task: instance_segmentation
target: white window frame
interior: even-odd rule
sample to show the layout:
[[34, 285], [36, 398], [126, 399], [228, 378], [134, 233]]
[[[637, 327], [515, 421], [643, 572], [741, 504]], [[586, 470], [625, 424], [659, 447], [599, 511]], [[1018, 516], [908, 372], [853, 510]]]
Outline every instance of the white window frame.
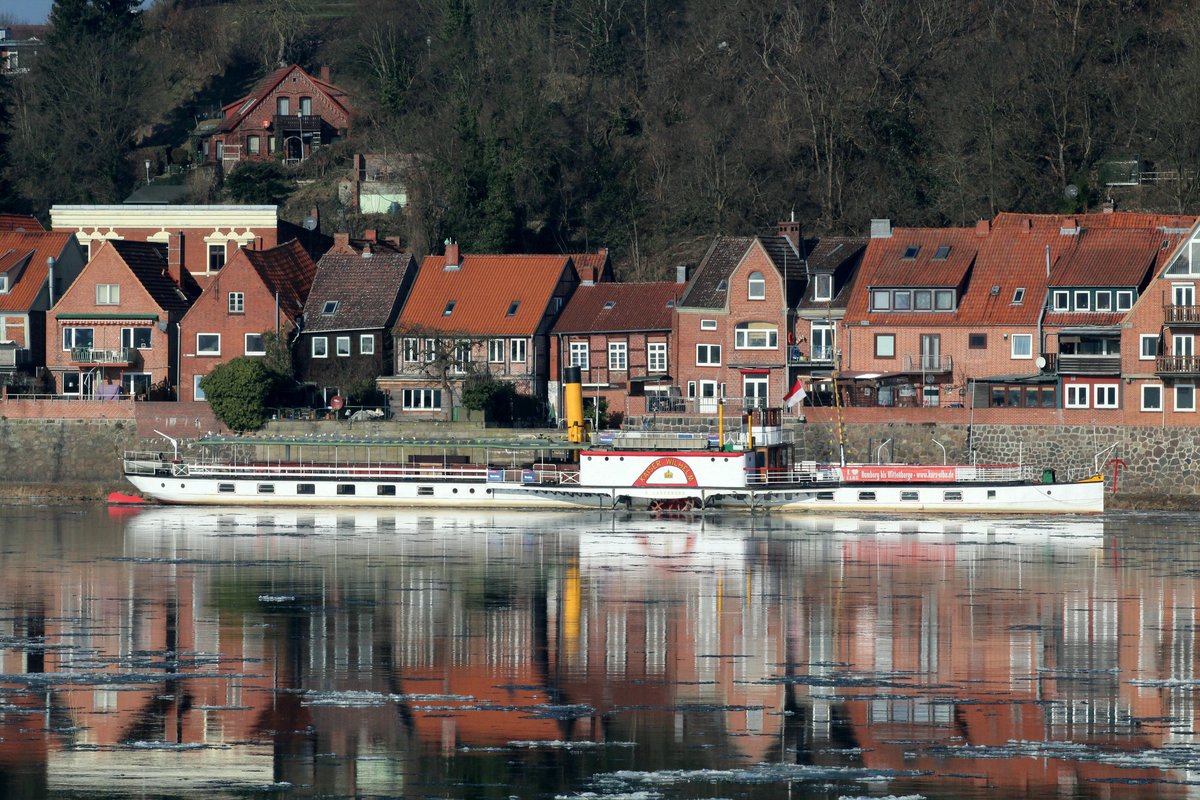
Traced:
[[335, 339], [335, 353], [337, 357], [349, 357], [352, 355], [351, 340], [351, 336], [337, 336]]
[[328, 337], [324, 336], [314, 336], [311, 341], [311, 357], [315, 359], [323, 359], [328, 358]]
[[747, 300], [765, 300], [766, 292], [766, 281], [762, 272], [758, 271], [752, 271], [747, 278]]
[[1120, 400], [1120, 393], [1119, 384], [1095, 384], [1093, 394], [1093, 406], [1098, 409], [1114, 409], [1119, 408]]
[[721, 344], [696, 344], [696, 366], [720, 367], [722, 363]]
[[[76, 347], [95, 347], [95, 328], [88, 326], [68, 326], [63, 328], [62, 351], [69, 351]], [[77, 344], [79, 331], [89, 331], [92, 341], [89, 345]]]
[[1113, 309], [1113, 295], [1112, 291], [1102, 290], [1096, 292], [1094, 298], [1094, 310], [1101, 312], [1111, 312]]
[[[152, 349], [153, 341], [153, 330], [152, 326], [131, 326], [129, 327], [123, 327], [121, 333], [121, 339], [122, 347], [132, 350], [147, 350]], [[136, 346], [134, 336], [134, 330], [149, 330], [150, 337], [148, 343], [143, 347]]]
[[1090, 384], [1068, 384], [1064, 386], [1064, 408], [1073, 409], [1090, 408]]
[[197, 374], [193, 376], [193, 399], [196, 401], [206, 401], [207, 399], [205, 394], [201, 387], [201, 382], [206, 375]]
[[623, 372], [628, 371], [628, 344], [626, 341], [608, 342], [608, 370]]
[[[1010, 355], [1012, 360], [1029, 360], [1033, 359], [1032, 334], [1024, 333], [1015, 333], [1010, 335]], [[1017, 342], [1024, 342], [1027, 346], [1021, 349], [1027, 350], [1027, 354], [1018, 353]]]
[[651, 342], [647, 344], [647, 371], [654, 373], [666, 372], [668, 367], [668, 346], [666, 342]]
[[[1173, 401], [1174, 411], [1188, 413], [1196, 411], [1196, 388], [1195, 384], [1175, 384], [1173, 387]], [[1187, 404], [1181, 403], [1181, 389], [1185, 389], [1190, 391], [1190, 403]]]
[[1010, 304], [1013, 305], [1022, 305], [1026, 290], [1025, 287], [1017, 287], [1014, 291], [1013, 297]]
[[227, 296], [227, 309], [229, 314], [244, 314], [245, 310], [245, 300], [243, 292], [229, 292]]
[[[213, 332], [196, 333], [195, 352], [197, 356], [221, 356], [221, 334]], [[215, 337], [215, 349], [202, 347], [202, 337]]]
[[436, 339], [432, 338], [426, 338], [424, 341], [424, 362], [428, 363], [436, 360], [438, 353], [438, 343]]
[[[1139, 334], [1139, 360], [1155, 360], [1157, 356], [1160, 343], [1160, 336], [1157, 334]], [[1147, 345], [1150, 344], [1149, 353], [1147, 355]]]
[[8, 293], [9, 289], [8, 274], [0, 274], [0, 293]]
[[1079, 290], [1074, 292], [1074, 303], [1076, 311], [1091, 311], [1091, 292], [1084, 290]]
[[468, 372], [472, 359], [472, 345], [470, 341], [457, 341], [453, 344], [451, 371], [455, 374], [464, 374]]
[[[224, 242], [220, 243], [208, 243], [207, 250], [206, 268], [209, 273], [217, 272], [225, 266], [228, 258], [227, 249], [227, 243]], [[214, 257], [221, 262], [214, 267]]]
[[488, 363], [504, 363], [505, 359], [506, 341], [501, 338], [494, 338], [489, 340], [488, 345]]
[[360, 350], [360, 355], [375, 355], [375, 338], [374, 334], [360, 334], [359, 338]]
[[510, 343], [509, 352], [511, 364], [527, 364], [527, 340], [524, 338], [511, 338]]
[[1131, 290], [1118, 290], [1116, 293], [1116, 311], [1129, 311], [1132, 307], [1135, 293]]
[[699, 322], [699, 328], [703, 331], [711, 331], [717, 329], [717, 321], [714, 319], [701, 319]]
[[[735, 328], [735, 349], [771, 350], [778, 349], [778, 328], [774, 326], [766, 327], [752, 327], [755, 323], [746, 322], [738, 324]], [[751, 343], [757, 340], [759, 333], [765, 337], [765, 342], [761, 344]]]
[[578, 341], [569, 343], [569, 366], [579, 367], [583, 371], [589, 371], [590, 353], [590, 342], [584, 341]]
[[[262, 333], [246, 333], [244, 336], [244, 355], [249, 356], [266, 356], [265, 342], [265, 338]], [[258, 337], [259, 345], [258, 349], [252, 349], [251, 344], [251, 337]]]
[[1065, 290], [1055, 290], [1053, 293], [1053, 310], [1061, 312], [1065, 311], [1069, 311], [1071, 307], [1070, 292]]
[[418, 363], [421, 361], [420, 340], [414, 337], [405, 337], [402, 342], [402, 361], [406, 363]]
[[120, 284], [96, 284], [95, 288], [96, 292], [96, 305], [112, 306], [120, 304]]
[[817, 302], [827, 302], [832, 300], [833, 276], [831, 273], [816, 273], [813, 277], [813, 300]]
[[[1163, 410], [1163, 385], [1159, 383], [1146, 383], [1141, 385], [1140, 390], [1140, 410], [1146, 412], [1161, 413]], [[1158, 396], [1157, 404], [1148, 404], [1147, 399], [1147, 392], [1151, 389], [1157, 390]]]
[[441, 410], [441, 390], [434, 388], [414, 388], [410, 389], [403, 389], [401, 395], [401, 409], [406, 410]]

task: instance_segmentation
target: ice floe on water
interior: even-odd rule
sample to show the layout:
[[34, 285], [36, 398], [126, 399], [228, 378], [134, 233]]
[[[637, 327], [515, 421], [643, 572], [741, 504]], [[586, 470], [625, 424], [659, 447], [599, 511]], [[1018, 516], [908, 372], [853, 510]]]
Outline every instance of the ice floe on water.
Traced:
[[296, 597], [291, 595], [271, 595], [266, 594], [257, 596], [258, 601], [264, 603], [286, 603], [295, 602]]
[[512, 748], [533, 749], [592, 750], [606, 748], [635, 748], [638, 743], [629, 741], [607, 741], [603, 742], [583, 741], [537, 740], [528, 741], [508, 741], [507, 746]]
[[855, 795], [857, 796], [843, 795], [839, 796], [837, 800], [926, 800], [925, 795], [915, 794], [901, 796], [891, 795], [882, 796], [874, 795]]
[[663, 770], [643, 772], [626, 770], [594, 775], [591, 780], [592, 788], [607, 798], [638, 789], [700, 783], [708, 784], [719, 783], [742, 784], [764, 784], [798, 782], [830, 782], [885, 783], [895, 778], [928, 775], [927, 771], [787, 764], [758, 764], [751, 767], [734, 769]]

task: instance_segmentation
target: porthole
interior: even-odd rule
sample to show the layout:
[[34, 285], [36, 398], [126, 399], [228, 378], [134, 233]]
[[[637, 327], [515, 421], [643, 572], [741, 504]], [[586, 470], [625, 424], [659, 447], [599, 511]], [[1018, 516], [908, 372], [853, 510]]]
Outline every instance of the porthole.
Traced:
[[[161, 483], [160, 486], [160, 488], [165, 488], [165, 483]], [[181, 487], [182, 489], [182, 484]]]
[[470, 494], [474, 494], [476, 490], [474, 489], [476, 488], [470, 488], [469, 492]]
[[452, 491], [453, 494], [457, 494], [459, 492], [458, 488], [453, 488]]

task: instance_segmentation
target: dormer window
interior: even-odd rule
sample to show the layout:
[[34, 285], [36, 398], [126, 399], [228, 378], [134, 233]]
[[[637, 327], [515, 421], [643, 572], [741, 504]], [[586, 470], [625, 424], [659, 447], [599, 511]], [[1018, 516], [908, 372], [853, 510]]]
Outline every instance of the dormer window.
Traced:
[[0, 293], [7, 293], [9, 290], [9, 283], [7, 274], [0, 274]]
[[445, 307], [443, 311], [443, 316], [450, 316], [455, 308], [456, 301], [452, 299], [447, 302]]
[[940, 260], [938, 261], [946, 260], [951, 250], [951, 246], [943, 244], [943, 245], [938, 246], [933, 257], [933, 260]]
[[813, 276], [813, 300], [826, 302], [832, 300], [833, 275], [826, 273], [818, 273]]
[[340, 301], [332, 300], [326, 300], [321, 311], [322, 315], [333, 315], [336, 311]]
[[765, 299], [765, 280], [761, 272], [755, 271], [748, 276], [747, 286], [748, 292], [747, 297], [751, 300], [760, 300]]
[[520, 304], [520, 300], [514, 300], [510, 305], [507, 311], [506, 316], [511, 317], [515, 316]]
[[905, 260], [912, 260], [916, 259], [921, 249], [920, 245], [909, 245], [906, 249], [902, 257]]

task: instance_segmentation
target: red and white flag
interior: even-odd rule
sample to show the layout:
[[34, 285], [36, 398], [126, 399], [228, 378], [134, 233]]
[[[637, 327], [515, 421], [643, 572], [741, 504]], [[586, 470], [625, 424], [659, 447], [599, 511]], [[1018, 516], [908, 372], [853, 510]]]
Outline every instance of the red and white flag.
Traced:
[[794, 384], [783, 398], [786, 407], [791, 408], [802, 403], [807, 395], [802, 382], [800, 378], [797, 378]]

